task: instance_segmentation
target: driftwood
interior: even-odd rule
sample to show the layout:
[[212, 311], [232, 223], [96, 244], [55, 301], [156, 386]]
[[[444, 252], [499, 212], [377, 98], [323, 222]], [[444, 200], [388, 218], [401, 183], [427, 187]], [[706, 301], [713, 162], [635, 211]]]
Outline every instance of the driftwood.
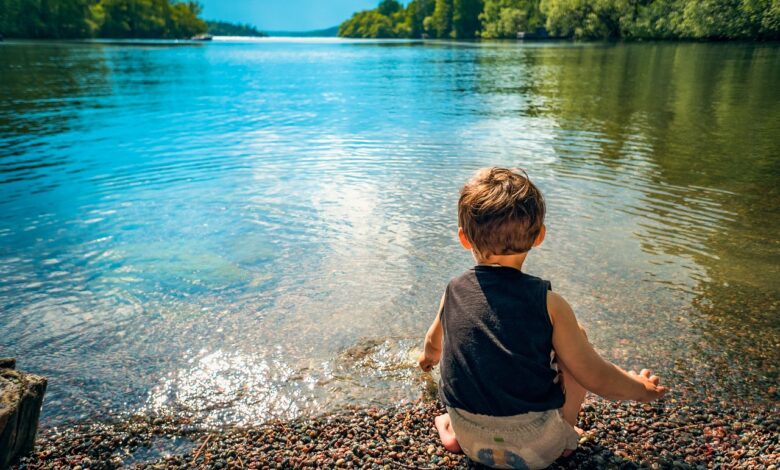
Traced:
[[11, 358], [0, 358], [0, 469], [6, 469], [21, 457], [31, 452], [34, 445], [42, 403], [47, 384], [45, 377], [24, 373], [15, 370], [15, 360]]

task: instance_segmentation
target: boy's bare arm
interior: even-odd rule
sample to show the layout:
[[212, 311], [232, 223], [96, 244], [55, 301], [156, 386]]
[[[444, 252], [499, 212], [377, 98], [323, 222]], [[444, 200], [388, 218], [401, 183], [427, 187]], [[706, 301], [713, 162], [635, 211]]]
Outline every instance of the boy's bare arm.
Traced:
[[549, 291], [547, 302], [551, 319], [553, 323], [553, 346], [558, 357], [579, 383], [588, 390], [607, 399], [619, 400], [652, 401], [662, 396], [668, 389], [658, 385], [658, 377], [650, 375], [650, 371], [644, 369], [641, 374], [629, 373], [602, 358], [594, 349], [588, 341], [581, 329], [570, 306], [562, 297], [555, 293]]
[[428, 372], [439, 362], [441, 357], [443, 333], [440, 321], [441, 314], [444, 304], [444, 296], [442, 296], [438, 312], [426, 335], [422, 354], [418, 357], [418, 363], [423, 371]]

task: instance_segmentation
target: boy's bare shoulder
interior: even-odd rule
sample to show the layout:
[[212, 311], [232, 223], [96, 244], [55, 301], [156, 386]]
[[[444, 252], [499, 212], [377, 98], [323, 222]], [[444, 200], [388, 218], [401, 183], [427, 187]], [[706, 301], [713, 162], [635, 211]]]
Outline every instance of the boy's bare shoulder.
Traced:
[[556, 292], [548, 289], [547, 294], [547, 299], [548, 307], [553, 307], [553, 308], [557, 307], [559, 308], [564, 306], [568, 306], [568, 304], [562, 296]]
[[555, 326], [556, 321], [560, 320], [563, 318], [567, 320], [573, 319], [576, 322], [572, 308], [564, 298], [559, 294], [551, 290], [547, 292], [547, 308], [551, 323]]

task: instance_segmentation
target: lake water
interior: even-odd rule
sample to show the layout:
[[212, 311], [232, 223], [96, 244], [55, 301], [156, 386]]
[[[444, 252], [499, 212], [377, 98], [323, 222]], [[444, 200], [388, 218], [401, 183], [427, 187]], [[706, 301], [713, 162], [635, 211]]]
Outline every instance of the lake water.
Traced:
[[414, 367], [414, 357], [448, 279], [471, 266], [471, 257], [456, 243], [456, 203], [459, 186], [480, 166], [523, 166], [544, 191], [549, 204], [547, 241], [530, 255], [527, 272], [545, 277], [569, 300], [600, 352], [624, 367], [653, 366], [674, 388], [673, 399], [741, 401], [776, 406], [780, 339], [780, 48], [777, 44], [542, 44], [259, 40], [185, 44], [0, 42], [0, 356], [18, 356], [20, 368], [50, 377], [43, 418], [48, 425], [139, 410], [177, 411], [211, 423], [240, 423], [319, 412], [350, 403], [385, 404], [417, 398], [426, 385]]

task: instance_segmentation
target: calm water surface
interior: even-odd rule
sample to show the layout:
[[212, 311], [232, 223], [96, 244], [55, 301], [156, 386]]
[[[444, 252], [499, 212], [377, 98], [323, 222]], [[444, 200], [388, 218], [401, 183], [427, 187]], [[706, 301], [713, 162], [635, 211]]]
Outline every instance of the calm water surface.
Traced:
[[735, 400], [776, 406], [780, 339], [780, 48], [777, 44], [472, 44], [265, 40], [178, 46], [6, 41], [0, 47], [0, 353], [19, 357], [20, 367], [51, 378], [44, 411], [48, 425], [126, 411], [174, 410], [219, 424], [320, 412], [347, 403], [388, 404], [417, 397], [425, 386], [412, 361], [448, 279], [472, 265], [456, 240], [455, 206], [459, 185], [477, 168], [488, 165], [524, 166], [545, 192], [549, 203], [548, 240], [530, 256], [528, 271], [547, 278], [570, 301], [600, 352], [625, 367], [653, 366], [676, 387], [672, 399]]

